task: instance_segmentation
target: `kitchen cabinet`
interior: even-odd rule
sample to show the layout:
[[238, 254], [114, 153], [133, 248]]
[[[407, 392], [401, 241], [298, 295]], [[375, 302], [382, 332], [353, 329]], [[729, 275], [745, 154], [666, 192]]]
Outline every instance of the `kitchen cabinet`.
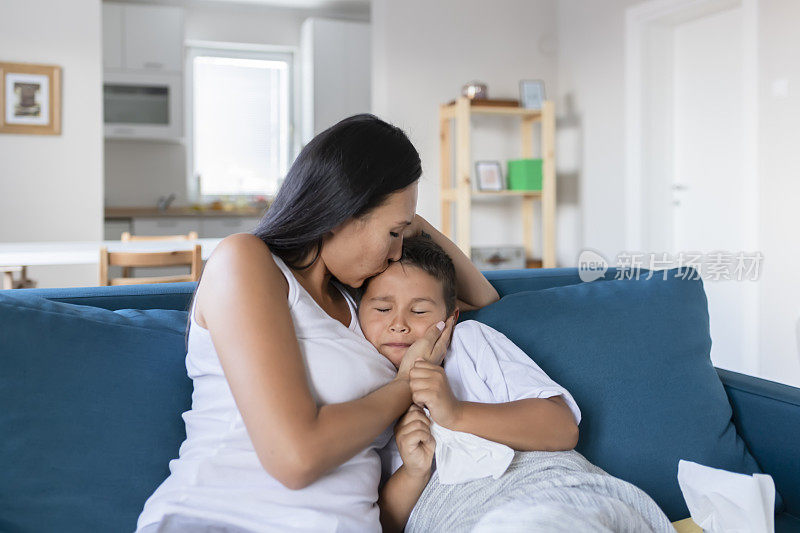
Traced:
[[[235, 233], [247, 232], [253, 229], [259, 221], [259, 217], [225, 216], [206, 216], [136, 217], [131, 219], [131, 231], [133, 235], [150, 235], [154, 236], [186, 234], [192, 231], [197, 231], [200, 238], [222, 238]], [[108, 225], [110, 220], [117, 220], [122, 221], [127, 219], [109, 219], [106, 224]]]
[[120, 240], [123, 232], [131, 232], [131, 221], [128, 219], [107, 219], [104, 224], [104, 240]]
[[147, 139], [177, 142], [182, 141], [183, 45], [183, 11], [180, 7], [107, 3], [102, 3], [103, 81], [103, 112], [105, 137], [121, 139]]
[[200, 237], [204, 237], [201, 231], [201, 221], [199, 217], [166, 217], [162, 218], [136, 218], [132, 219], [132, 235], [142, 235], [157, 236], [170, 235], [187, 234], [191, 231], [197, 231]]
[[211, 238], [221, 238], [236, 233], [248, 232], [254, 228], [260, 219], [259, 218], [245, 217], [215, 218], [203, 218], [201, 222], [201, 236]]
[[145, 72], [165, 72], [180, 73], [183, 69], [183, 11], [181, 7], [124, 4], [103, 2], [102, 6], [103, 12], [103, 60], [105, 69]]
[[123, 69], [123, 44], [122, 40], [123, 30], [123, 6], [118, 4], [112, 4], [104, 3], [102, 7], [102, 13], [103, 65], [104, 69]]
[[160, 6], [126, 5], [124, 13], [125, 32], [124, 30], [125, 69], [181, 72], [182, 68], [183, 46], [183, 16], [181, 8]]

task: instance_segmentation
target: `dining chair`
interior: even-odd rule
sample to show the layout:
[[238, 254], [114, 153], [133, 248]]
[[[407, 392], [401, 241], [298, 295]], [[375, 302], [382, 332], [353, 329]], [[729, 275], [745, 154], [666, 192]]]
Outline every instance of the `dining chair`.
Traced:
[[133, 235], [129, 232], [123, 232], [121, 236], [121, 241], [173, 241], [198, 240], [198, 233], [195, 231], [190, 231], [188, 234], [153, 236]]
[[[186, 234], [151, 236], [153, 235], [133, 235], [129, 232], [126, 231], [121, 234], [120, 240], [124, 242], [137, 241], [190, 241], [198, 239], [198, 231], [191, 231]], [[122, 268], [122, 278], [133, 278], [131, 268], [126, 266]]]
[[[0, 266], [0, 272], [3, 276], [2, 289], [35, 288], [37, 283], [35, 280], [27, 278], [27, 266], [21, 265], [23, 266]], [[20, 279], [14, 279], [14, 272], [20, 272]]]
[[[103, 286], [114, 285], [184, 282], [199, 281], [202, 265], [201, 244], [195, 244], [192, 250], [156, 252], [109, 252], [107, 247], [102, 247], [100, 251], [99, 276], [99, 285]], [[109, 278], [109, 266], [136, 267], [150, 267], [183, 266], [190, 266], [190, 274], [163, 276]]]

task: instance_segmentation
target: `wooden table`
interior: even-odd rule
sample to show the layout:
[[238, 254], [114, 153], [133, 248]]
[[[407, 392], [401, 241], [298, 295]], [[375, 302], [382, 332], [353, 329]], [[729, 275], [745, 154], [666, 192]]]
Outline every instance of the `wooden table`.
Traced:
[[101, 246], [106, 246], [111, 251], [151, 252], [191, 250], [196, 243], [202, 246], [202, 259], [206, 261], [222, 238], [201, 238], [196, 240], [178, 241], [134, 241], [128, 242], [116, 241], [76, 241], [0, 243], [0, 266], [66, 265], [71, 264], [99, 264], [99, 254]]

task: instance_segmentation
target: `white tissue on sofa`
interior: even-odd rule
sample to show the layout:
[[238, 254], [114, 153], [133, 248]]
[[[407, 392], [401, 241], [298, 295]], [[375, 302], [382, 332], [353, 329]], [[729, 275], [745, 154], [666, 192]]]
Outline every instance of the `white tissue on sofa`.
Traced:
[[681, 459], [678, 465], [678, 482], [691, 515], [692, 520], [705, 531], [713, 533], [727, 532], [774, 533], [774, 516], [775, 488], [772, 476], [765, 474], [752, 474], [752, 476], [709, 467]]
[[[490, 476], [497, 480], [506, 471], [514, 456], [514, 450], [508, 446], [479, 437], [473, 434], [451, 430], [441, 426], [431, 420], [431, 433], [436, 442], [435, 451], [436, 466], [441, 484], [456, 484]], [[430, 417], [429, 411], [425, 408], [425, 413]]]

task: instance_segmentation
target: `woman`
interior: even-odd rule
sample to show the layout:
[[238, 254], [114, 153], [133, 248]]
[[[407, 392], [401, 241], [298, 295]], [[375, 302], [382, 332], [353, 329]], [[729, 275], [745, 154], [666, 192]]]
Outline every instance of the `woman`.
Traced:
[[452, 321], [431, 326], [424, 337], [411, 346], [397, 371], [363, 336], [358, 325], [355, 303], [344, 286], [355, 288], [400, 258], [403, 237], [426, 232], [450, 253], [456, 264], [458, 292], [464, 307], [480, 307], [498, 299], [496, 291], [458, 248], [415, 213], [421, 165], [418, 153], [401, 130], [367, 114], [347, 118], [312, 139], [293, 164], [272, 206], [252, 234], [235, 234], [224, 239], [209, 258], [192, 302], [186, 365], [194, 384], [192, 409], [184, 414], [187, 436], [170, 468], [171, 474], [146, 502], [137, 529], [148, 533], [179, 530], [250, 531], [380, 531], [376, 502], [381, 463], [376, 451], [392, 437], [391, 423], [411, 406], [407, 372], [417, 357], [440, 363], [452, 330]]

